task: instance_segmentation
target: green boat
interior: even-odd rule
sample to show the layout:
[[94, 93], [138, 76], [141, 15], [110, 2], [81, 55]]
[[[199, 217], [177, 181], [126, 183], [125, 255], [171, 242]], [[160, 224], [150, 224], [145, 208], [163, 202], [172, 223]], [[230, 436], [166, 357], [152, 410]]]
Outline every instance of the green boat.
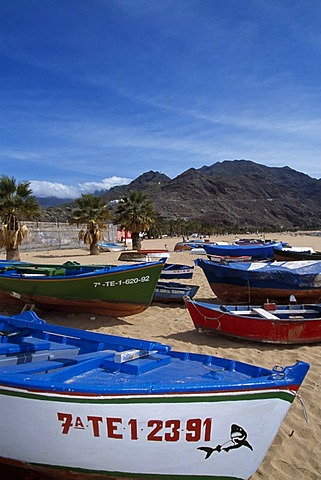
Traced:
[[152, 301], [157, 282], [164, 265], [164, 261], [140, 263], [135, 265], [122, 265], [118, 266], [110, 265], [81, 265], [70, 262], [60, 265], [17, 263], [5, 264], [1, 261], [0, 272], [0, 304], [33, 304], [43, 309], [87, 313], [98, 315], [118, 316], [122, 317], [139, 313], [145, 310]]

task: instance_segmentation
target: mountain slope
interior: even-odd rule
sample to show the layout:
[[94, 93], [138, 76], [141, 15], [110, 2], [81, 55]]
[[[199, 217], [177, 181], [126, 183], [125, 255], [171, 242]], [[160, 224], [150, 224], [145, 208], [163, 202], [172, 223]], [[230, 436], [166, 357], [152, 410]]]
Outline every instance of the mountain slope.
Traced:
[[163, 217], [169, 219], [181, 218], [196, 222], [229, 228], [234, 227], [268, 229], [316, 229], [321, 227], [321, 181], [287, 167], [278, 168], [261, 165], [251, 161], [243, 160], [217, 162], [210, 166], [204, 166], [199, 169], [191, 168], [176, 177], [172, 180], [162, 173], [150, 171], [140, 176], [128, 185], [114, 187], [101, 195], [107, 202], [125, 197], [132, 190], [143, 190], [153, 203], [155, 210]]

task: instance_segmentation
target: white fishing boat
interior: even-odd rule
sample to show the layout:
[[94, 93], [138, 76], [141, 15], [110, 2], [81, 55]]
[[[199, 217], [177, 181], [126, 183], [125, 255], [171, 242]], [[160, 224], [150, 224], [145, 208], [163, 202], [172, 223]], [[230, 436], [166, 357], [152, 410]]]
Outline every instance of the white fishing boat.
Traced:
[[0, 440], [1, 462], [27, 467], [67, 479], [96, 479], [101, 478], [172, 480], [213, 479], [245, 480], [252, 476], [264, 458], [309, 368], [307, 363], [299, 362], [291, 366], [268, 369], [220, 357], [174, 351], [169, 346], [159, 343], [102, 334], [47, 324], [30, 310], [11, 317], [0, 316]]

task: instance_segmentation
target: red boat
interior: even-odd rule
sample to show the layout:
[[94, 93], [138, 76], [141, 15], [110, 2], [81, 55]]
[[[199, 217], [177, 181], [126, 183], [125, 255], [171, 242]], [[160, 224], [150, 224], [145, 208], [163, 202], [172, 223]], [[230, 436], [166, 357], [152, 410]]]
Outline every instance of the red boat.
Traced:
[[218, 305], [199, 302], [192, 300], [188, 297], [184, 297], [185, 304], [188, 310], [196, 329], [201, 332], [227, 336], [259, 342], [279, 344], [303, 344], [321, 342], [321, 304], [309, 304], [277, 305], [273, 303], [267, 303], [261, 306], [239, 305], [240, 306], [228, 305]]

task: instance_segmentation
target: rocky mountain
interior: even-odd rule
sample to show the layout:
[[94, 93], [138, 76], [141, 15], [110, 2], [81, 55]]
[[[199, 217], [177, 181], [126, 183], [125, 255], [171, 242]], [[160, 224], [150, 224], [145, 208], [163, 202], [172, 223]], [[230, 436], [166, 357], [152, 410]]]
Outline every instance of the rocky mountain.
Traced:
[[36, 197], [36, 199], [40, 207], [44, 209], [51, 207], [59, 206], [68, 202], [71, 200], [67, 198], [63, 199], [52, 196], [50, 197]]
[[[161, 173], [150, 171], [140, 176], [127, 185], [113, 187], [101, 195], [108, 202], [122, 198], [132, 190], [143, 190], [151, 200], [155, 209], [163, 218], [170, 219], [182, 218], [191, 221], [224, 228], [273, 229], [319, 229], [321, 225], [321, 181], [287, 167], [269, 167], [246, 160], [236, 160], [219, 162], [209, 166], [204, 166], [199, 169], [191, 168], [172, 179]], [[59, 210], [64, 210], [62, 205]]]

